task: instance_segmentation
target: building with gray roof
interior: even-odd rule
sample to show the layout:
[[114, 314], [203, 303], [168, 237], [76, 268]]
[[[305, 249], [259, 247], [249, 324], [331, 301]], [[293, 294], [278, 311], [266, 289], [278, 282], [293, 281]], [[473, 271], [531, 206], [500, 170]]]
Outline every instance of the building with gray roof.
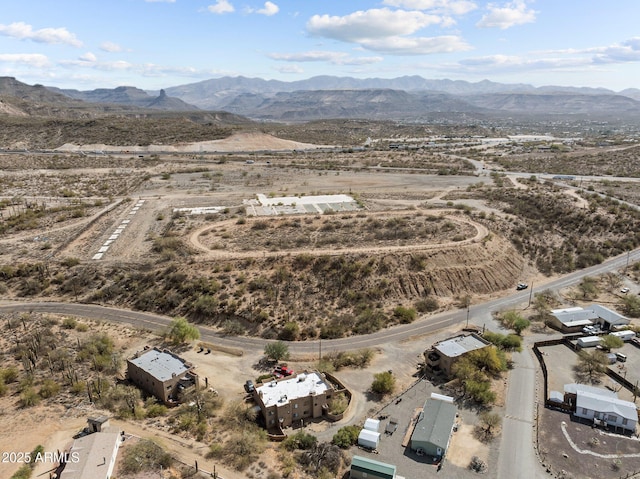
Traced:
[[136, 354], [133, 358], [127, 360], [127, 377], [136, 385], [150, 394], [167, 404], [175, 404], [178, 400], [178, 396], [181, 391], [193, 385], [198, 385], [198, 376], [193, 370], [192, 365], [168, 350], [161, 350], [157, 348], [152, 348]]
[[489, 347], [490, 343], [481, 337], [475, 334], [463, 334], [434, 344], [431, 349], [425, 351], [425, 361], [428, 368], [433, 372], [441, 372], [448, 376], [451, 375], [452, 368], [456, 361], [467, 353]]
[[552, 319], [550, 325], [564, 333], [579, 332], [585, 326], [592, 325], [597, 323], [601, 325], [604, 330], [609, 330], [611, 327], [625, 325], [629, 324], [629, 319], [618, 313], [610, 309], [598, 304], [592, 304], [583, 308], [579, 307], [575, 307], [552, 310], [551, 313]]
[[80, 437], [75, 440], [69, 452], [69, 457], [60, 475], [60, 479], [110, 479], [114, 468], [121, 440], [121, 434], [114, 432], [98, 432]]
[[591, 421], [595, 424], [603, 425], [629, 432], [635, 432], [638, 420], [637, 406], [632, 402], [620, 399], [615, 392], [605, 389], [574, 383], [564, 385], [565, 397], [565, 403], [570, 404], [575, 416], [584, 419]]
[[418, 453], [439, 458], [443, 457], [447, 450], [454, 425], [456, 420], [457, 408], [453, 402], [448, 400], [433, 398], [427, 400], [415, 426], [410, 442], [410, 448]]

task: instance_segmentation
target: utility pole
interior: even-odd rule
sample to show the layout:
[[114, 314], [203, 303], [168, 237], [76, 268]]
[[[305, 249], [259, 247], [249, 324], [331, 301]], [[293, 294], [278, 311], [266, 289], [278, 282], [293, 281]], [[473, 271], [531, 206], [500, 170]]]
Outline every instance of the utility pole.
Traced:
[[466, 328], [468, 328], [469, 322], [470, 306], [471, 305], [467, 304], [467, 308], [466, 323]]
[[533, 283], [532, 281], [531, 286], [529, 298], [529, 302], [527, 307], [529, 307], [531, 305], [533, 292]]

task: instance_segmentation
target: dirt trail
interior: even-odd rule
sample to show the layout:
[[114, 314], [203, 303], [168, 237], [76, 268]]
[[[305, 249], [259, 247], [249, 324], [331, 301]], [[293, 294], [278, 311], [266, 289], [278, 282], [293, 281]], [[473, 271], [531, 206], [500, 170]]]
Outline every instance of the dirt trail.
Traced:
[[[461, 246], [477, 243], [489, 235], [489, 230], [484, 226], [469, 219], [456, 214], [451, 214], [453, 210], [430, 210], [429, 214], [445, 214], [445, 218], [455, 222], [467, 224], [475, 228], [477, 232], [473, 237], [460, 241], [453, 241], [436, 244], [417, 244], [398, 246], [368, 246], [350, 247], [338, 249], [332, 248], [311, 249], [307, 248], [291, 249], [284, 251], [262, 251], [262, 257], [277, 257], [286, 254], [298, 254], [311, 252], [317, 255], [339, 255], [357, 253], [376, 254], [380, 253], [403, 252], [457, 248]], [[230, 226], [236, 224], [236, 220], [228, 220], [212, 225], [208, 225], [198, 229], [189, 235], [189, 244], [203, 253], [196, 258], [200, 260], [221, 259], [237, 259], [253, 257], [261, 253], [255, 251], [239, 252], [224, 250], [211, 250], [200, 242], [199, 237], [204, 233], [215, 228]], [[373, 216], [394, 216], [406, 215], [408, 211], [387, 211], [383, 212], [368, 213]]]

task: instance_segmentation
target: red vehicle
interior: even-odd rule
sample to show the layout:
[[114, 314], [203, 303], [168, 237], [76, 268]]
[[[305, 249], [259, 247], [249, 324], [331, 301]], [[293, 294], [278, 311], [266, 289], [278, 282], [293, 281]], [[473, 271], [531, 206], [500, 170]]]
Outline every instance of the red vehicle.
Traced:
[[274, 375], [279, 378], [281, 377], [285, 377], [290, 376], [294, 374], [294, 371], [285, 364], [277, 366], [276, 367], [274, 371]]

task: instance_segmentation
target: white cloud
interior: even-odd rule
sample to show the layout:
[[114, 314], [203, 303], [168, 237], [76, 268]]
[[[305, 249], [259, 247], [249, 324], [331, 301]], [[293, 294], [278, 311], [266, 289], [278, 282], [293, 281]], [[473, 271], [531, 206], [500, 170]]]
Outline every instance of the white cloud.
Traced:
[[291, 62], [327, 62], [336, 65], [361, 65], [381, 62], [384, 58], [380, 57], [353, 57], [346, 53], [342, 52], [320, 51], [310, 51], [299, 53], [274, 53], [267, 55], [271, 58], [275, 60]]
[[119, 52], [123, 50], [121, 46], [113, 42], [108, 41], [101, 43], [100, 48], [101, 50], [112, 53], [117, 52]]
[[40, 68], [46, 67], [50, 65], [49, 59], [45, 55], [39, 54], [0, 54], [0, 62], [8, 63], [23, 64], [27, 65], [31, 67]]
[[449, 13], [456, 15], [463, 15], [478, 8], [474, 2], [466, 0], [384, 0], [382, 4], [403, 8], [419, 10], [428, 10], [436, 12]]
[[419, 11], [393, 10], [384, 8], [360, 11], [344, 16], [315, 15], [308, 21], [306, 26], [309, 34], [357, 44], [368, 50], [398, 55], [419, 55], [467, 50], [471, 48], [461, 37], [453, 35], [433, 37], [419, 36], [415, 37], [411, 35], [427, 27], [434, 25], [449, 26], [453, 20], [449, 17], [429, 14]]
[[514, 0], [501, 7], [496, 4], [491, 3], [487, 6], [489, 13], [484, 15], [480, 21], [475, 26], [482, 28], [495, 28], [506, 29], [518, 25], [535, 22], [536, 18], [536, 11], [527, 8], [525, 0]]
[[595, 63], [623, 63], [636, 62], [640, 61], [640, 37], [635, 37], [620, 44], [598, 49], [596, 54], [593, 59]]
[[9, 25], [0, 24], [0, 34], [22, 40], [31, 40], [39, 43], [56, 44], [67, 44], [76, 47], [82, 47], [82, 42], [77, 39], [75, 34], [71, 33], [65, 28], [46, 28], [34, 31], [32, 26], [23, 22], [16, 22]]
[[231, 13], [235, 11], [235, 9], [231, 3], [227, 0], [217, 0], [216, 3], [207, 7], [208, 11], [215, 14], [220, 14]]
[[79, 57], [79, 60], [85, 62], [95, 62], [98, 60], [97, 59], [96, 55], [91, 52], [87, 52]]
[[275, 4], [269, 1], [268, 1], [264, 3], [264, 8], [257, 10], [256, 13], [268, 16], [270, 16], [274, 15], [279, 12], [279, 7]]
[[148, 3], [175, 3], [176, 0], [144, 0]]
[[304, 71], [300, 66], [296, 65], [278, 65], [280, 66], [275, 66], [274, 69], [279, 72], [285, 74], [300, 74], [304, 73]]
[[362, 43], [362, 45], [371, 50], [383, 53], [402, 55], [418, 55], [442, 53], [448, 53], [472, 49], [460, 36], [451, 35], [449, 36], [427, 37], [401, 37], [399, 36], [382, 39], [372, 39]]
[[358, 43], [375, 38], [383, 38], [401, 35], [408, 35], [428, 26], [441, 23], [443, 19], [439, 16], [426, 14], [418, 11], [391, 10], [386, 8], [354, 12], [345, 16], [313, 15], [307, 24], [307, 29], [311, 34], [348, 42]]

